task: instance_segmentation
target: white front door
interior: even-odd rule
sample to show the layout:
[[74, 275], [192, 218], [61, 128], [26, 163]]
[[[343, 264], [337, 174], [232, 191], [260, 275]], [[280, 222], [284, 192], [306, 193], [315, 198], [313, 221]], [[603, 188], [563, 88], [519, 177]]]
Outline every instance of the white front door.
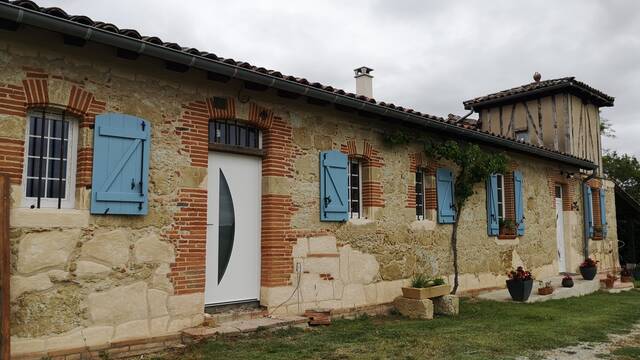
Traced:
[[208, 198], [207, 221], [205, 301], [207, 305], [259, 300], [260, 288], [260, 238], [261, 216], [261, 159], [256, 157], [217, 152], [210, 152], [208, 162]]
[[558, 262], [559, 272], [566, 272], [565, 244], [564, 241], [564, 230], [563, 211], [562, 188], [560, 185], [556, 185], [555, 190], [556, 195], [555, 199], [556, 217], [556, 230], [557, 246]]

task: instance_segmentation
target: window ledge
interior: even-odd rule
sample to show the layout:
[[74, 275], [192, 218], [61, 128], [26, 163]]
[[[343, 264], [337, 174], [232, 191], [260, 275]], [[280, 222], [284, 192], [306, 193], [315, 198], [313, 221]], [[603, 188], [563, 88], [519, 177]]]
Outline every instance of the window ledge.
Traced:
[[517, 235], [513, 235], [501, 234], [503, 235], [498, 235], [497, 238], [501, 240], [512, 240], [518, 238], [518, 236]]
[[519, 245], [520, 239], [519, 237], [511, 238], [502, 238], [498, 236], [491, 237], [497, 245], [508, 245], [510, 246], [515, 245]]
[[10, 220], [10, 227], [33, 228], [58, 228], [62, 227], [75, 228], [84, 227], [88, 226], [90, 215], [89, 210], [65, 209], [41, 208], [43, 209], [17, 208], [11, 209]]
[[412, 222], [409, 226], [410, 230], [415, 231], [430, 231], [435, 230], [436, 224], [436, 222], [432, 220], [424, 219], [422, 220], [416, 220]]
[[366, 225], [374, 223], [374, 221], [370, 219], [366, 218], [361, 218], [357, 219], [349, 219], [347, 224], [359, 226], [362, 225]]

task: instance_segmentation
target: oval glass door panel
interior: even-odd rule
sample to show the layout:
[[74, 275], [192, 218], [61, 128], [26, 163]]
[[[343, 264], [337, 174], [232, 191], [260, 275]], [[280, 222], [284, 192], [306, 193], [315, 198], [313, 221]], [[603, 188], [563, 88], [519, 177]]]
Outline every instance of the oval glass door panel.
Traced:
[[219, 196], [219, 225], [218, 230], [219, 234], [218, 255], [218, 283], [220, 283], [226, 271], [233, 250], [235, 230], [235, 216], [233, 200], [227, 181], [222, 169], [220, 169]]

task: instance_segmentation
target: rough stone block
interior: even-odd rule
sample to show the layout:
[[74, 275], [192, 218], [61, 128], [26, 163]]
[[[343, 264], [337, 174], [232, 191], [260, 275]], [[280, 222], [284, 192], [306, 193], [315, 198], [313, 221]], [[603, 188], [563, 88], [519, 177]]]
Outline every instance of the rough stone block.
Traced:
[[454, 295], [447, 295], [438, 297], [432, 299], [434, 309], [434, 313], [440, 315], [448, 315], [453, 316], [459, 314], [459, 298]]
[[167, 332], [169, 333], [173, 333], [178, 332], [184, 329], [188, 328], [192, 326], [192, 319], [190, 318], [178, 318], [170, 321], [168, 327]]
[[109, 343], [112, 338], [114, 334], [114, 328], [111, 326], [92, 326], [82, 330], [82, 334], [85, 340], [87, 346], [96, 346], [103, 345]]
[[306, 257], [308, 253], [308, 239], [306, 238], [298, 238], [296, 243], [293, 247], [292, 253], [292, 257], [297, 258], [302, 257]]
[[12, 302], [25, 292], [40, 291], [48, 289], [53, 286], [52, 282], [50, 280], [49, 276], [45, 273], [41, 273], [36, 275], [28, 277], [18, 276], [11, 276], [11, 286], [10, 297]]
[[168, 294], [164, 291], [153, 289], [149, 289], [147, 294], [149, 307], [149, 311], [150, 317], [154, 318], [164, 316], [168, 314], [167, 306], [167, 302]]
[[180, 295], [176, 295], [168, 297], [168, 311], [171, 316], [190, 316], [199, 314], [203, 312], [204, 306], [204, 293], [193, 293], [195, 294]]
[[83, 260], [77, 262], [76, 267], [75, 274], [80, 278], [86, 278], [96, 276], [103, 276], [108, 274], [111, 272], [111, 268], [107, 267], [107, 266], [90, 261], [81, 261]]
[[316, 254], [333, 254], [337, 253], [336, 238], [332, 236], [323, 236], [319, 237], [313, 237], [308, 239], [309, 247], [309, 253]]
[[78, 329], [62, 335], [56, 336], [51, 337], [46, 339], [46, 347], [48, 351], [60, 350], [65, 349], [73, 348], [77, 348], [85, 346], [84, 341], [81, 330]]
[[112, 266], [121, 266], [126, 264], [129, 259], [129, 246], [128, 233], [125, 231], [120, 229], [106, 232], [97, 233], [94, 238], [83, 245], [82, 250], [82, 256], [85, 257], [94, 258], [109, 264]]
[[339, 276], [340, 271], [339, 268], [339, 257], [309, 257], [304, 259], [303, 264], [303, 270], [310, 273], [315, 274], [331, 274], [331, 276], [335, 277]]
[[143, 263], [141, 262], [160, 263], [171, 263], [175, 262], [175, 258], [174, 247], [170, 243], [161, 241], [155, 233], [138, 240], [135, 245], [135, 256], [136, 262]]
[[11, 339], [11, 353], [13, 358], [13, 355], [28, 353], [35, 353], [44, 352], [46, 348], [46, 342], [44, 339], [24, 338], [20, 338], [13, 336]]
[[152, 319], [150, 322], [150, 330], [151, 336], [156, 336], [163, 335], [167, 333], [167, 328], [169, 320], [169, 316], [163, 316], [163, 317]]
[[27, 234], [20, 242], [18, 255], [17, 268], [20, 273], [31, 273], [38, 270], [50, 267], [65, 266], [72, 251], [75, 247], [80, 237], [80, 230], [66, 230], [64, 231], [52, 231]]
[[113, 341], [116, 341], [133, 338], [140, 338], [149, 337], [149, 325], [147, 320], [136, 320], [121, 324], [116, 327]]
[[387, 303], [391, 303], [396, 297], [402, 295], [401, 287], [405, 285], [403, 280], [395, 280], [393, 281], [381, 281], [376, 283], [378, 300], [377, 303], [382, 304]]
[[294, 296], [290, 299], [289, 299], [295, 288], [296, 287], [290, 286], [282, 286], [278, 287], [262, 287], [260, 301], [262, 305], [270, 307], [274, 307], [284, 302], [288, 299], [287, 304], [291, 304], [296, 301], [296, 297]]
[[349, 283], [369, 284], [372, 283], [378, 274], [379, 270], [379, 265], [374, 255], [366, 254], [356, 251], [351, 251], [349, 255]]
[[95, 324], [118, 324], [129, 321], [147, 319], [148, 315], [147, 286], [145, 282], [138, 282], [127, 286], [116, 287], [110, 290], [102, 292], [90, 294], [88, 298], [89, 308], [90, 315]]
[[399, 312], [404, 316], [414, 319], [433, 319], [434, 309], [433, 302], [429, 299], [425, 299], [421, 300], [411, 299], [400, 296], [394, 300], [394, 305]]
[[344, 287], [342, 299], [343, 307], [348, 308], [358, 306], [362, 306], [366, 304], [366, 297], [363, 285], [359, 284], [349, 284]]

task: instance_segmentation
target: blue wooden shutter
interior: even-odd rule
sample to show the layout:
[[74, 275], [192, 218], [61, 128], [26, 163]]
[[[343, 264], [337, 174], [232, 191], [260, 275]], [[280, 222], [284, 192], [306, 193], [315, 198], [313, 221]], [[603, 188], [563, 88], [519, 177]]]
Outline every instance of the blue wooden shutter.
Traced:
[[522, 172], [518, 171], [513, 172], [514, 180], [515, 214], [517, 226], [517, 233], [520, 237], [525, 234], [525, 218], [524, 214], [523, 193], [523, 177]]
[[93, 166], [91, 204], [91, 214], [147, 215], [148, 210], [148, 181], [150, 146], [150, 124], [144, 120], [134, 116], [112, 113], [96, 116], [94, 132]]
[[320, 221], [346, 221], [348, 218], [348, 156], [338, 151], [328, 151], [320, 153]]
[[444, 224], [455, 223], [456, 211], [454, 205], [454, 181], [453, 172], [449, 169], [442, 168], [438, 169], [436, 174], [438, 206], [438, 222]]
[[594, 233], [593, 215], [592, 202], [592, 190], [590, 186], [586, 184], [583, 184], [583, 204], [585, 232], [587, 238], [592, 238]]
[[497, 182], [497, 175], [494, 174], [489, 176], [487, 180], [487, 221], [488, 235], [493, 236], [497, 236], [499, 233], [498, 205]]
[[599, 191], [600, 201], [601, 222], [602, 226], [602, 232], [603, 238], [606, 238], [608, 231], [607, 227], [606, 212], [606, 206], [605, 191], [604, 187], [601, 187]]

